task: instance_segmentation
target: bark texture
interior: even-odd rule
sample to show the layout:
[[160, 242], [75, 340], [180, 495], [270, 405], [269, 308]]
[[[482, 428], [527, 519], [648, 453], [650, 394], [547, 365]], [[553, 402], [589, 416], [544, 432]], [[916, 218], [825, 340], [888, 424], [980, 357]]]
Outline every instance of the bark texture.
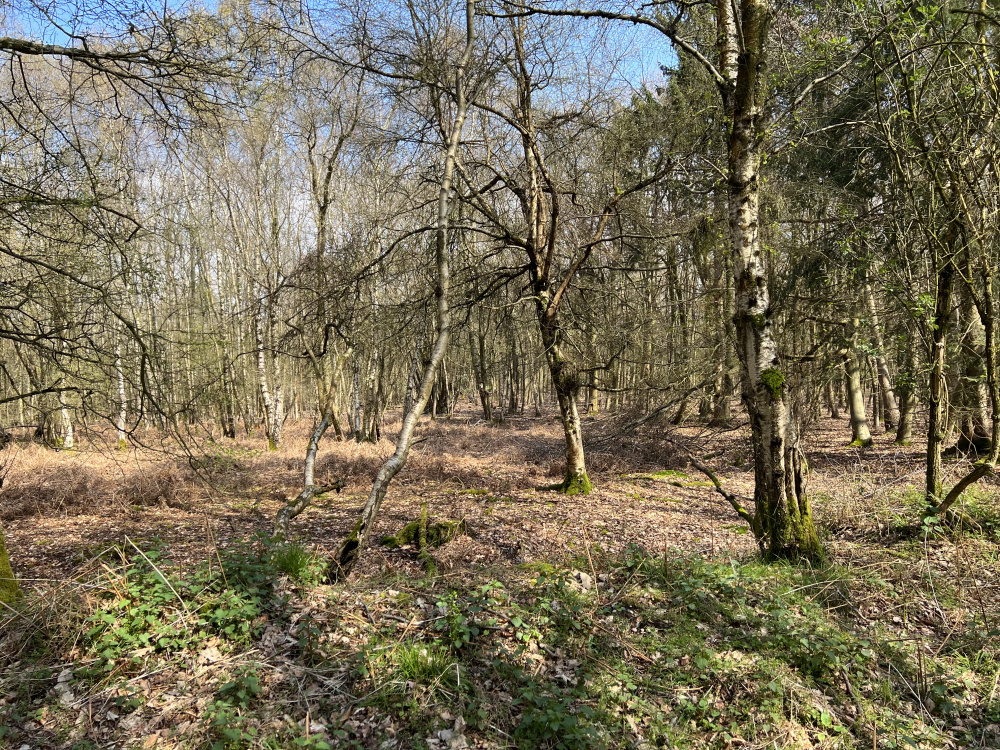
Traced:
[[817, 557], [821, 552], [807, 499], [805, 465], [790, 407], [791, 397], [786, 374], [782, 371], [772, 327], [772, 312], [760, 236], [760, 181], [763, 88], [770, 7], [767, 0], [744, 0], [737, 6], [727, 0], [718, 0], [716, 7], [719, 40], [721, 89], [729, 122], [728, 145], [728, 195], [735, 289], [735, 329], [743, 383], [743, 399], [750, 419], [755, 466], [755, 514], [759, 531], [765, 538], [767, 554], [772, 557]]

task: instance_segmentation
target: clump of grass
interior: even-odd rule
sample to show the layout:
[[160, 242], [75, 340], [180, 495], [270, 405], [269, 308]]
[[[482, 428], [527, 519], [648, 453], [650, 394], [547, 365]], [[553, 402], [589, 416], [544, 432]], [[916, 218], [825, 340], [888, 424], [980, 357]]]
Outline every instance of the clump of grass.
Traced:
[[323, 571], [317, 555], [308, 551], [302, 545], [291, 543], [284, 543], [274, 547], [271, 552], [270, 563], [279, 571], [285, 574], [291, 579], [299, 583], [315, 583], [322, 579]]

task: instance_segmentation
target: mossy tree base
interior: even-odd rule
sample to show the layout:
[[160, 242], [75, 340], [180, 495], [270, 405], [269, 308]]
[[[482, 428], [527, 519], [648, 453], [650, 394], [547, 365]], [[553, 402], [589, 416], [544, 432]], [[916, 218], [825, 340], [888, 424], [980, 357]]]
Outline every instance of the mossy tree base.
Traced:
[[863, 440], [861, 439], [856, 439], [848, 444], [848, 447], [854, 447], [869, 448], [874, 446], [874, 443], [872, 439]]
[[21, 592], [13, 574], [5, 544], [5, 540], [2, 530], [0, 530], [0, 602], [9, 605], [21, 598]]
[[563, 494], [569, 495], [588, 494], [592, 491], [593, 487], [586, 472], [567, 477], [558, 487], [558, 491]]
[[804, 561], [819, 562], [823, 560], [825, 556], [814, 527], [811, 522], [790, 531], [789, 535], [781, 543], [769, 545], [764, 555], [765, 560], [774, 561], [784, 560], [796, 562]]

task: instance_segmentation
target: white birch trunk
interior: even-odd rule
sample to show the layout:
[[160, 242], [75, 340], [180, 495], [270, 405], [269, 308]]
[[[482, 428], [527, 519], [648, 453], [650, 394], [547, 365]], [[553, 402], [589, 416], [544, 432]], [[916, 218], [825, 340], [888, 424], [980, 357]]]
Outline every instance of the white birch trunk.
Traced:
[[275, 437], [275, 403], [272, 397], [268, 381], [268, 373], [265, 352], [264, 319], [265, 311], [264, 302], [262, 298], [255, 324], [255, 337], [257, 360], [257, 369], [258, 379], [264, 413], [265, 427], [269, 450], [275, 450], [279, 447]]
[[120, 341], [116, 345], [115, 369], [116, 369], [118, 397], [118, 410], [116, 422], [116, 426], [118, 442], [118, 450], [125, 450], [127, 447], [126, 426], [127, 412], [126, 414], [127, 406], [125, 380], [122, 362], [122, 347]]
[[768, 0], [745, 0], [737, 7], [729, 0], [717, 0], [716, 9], [723, 94], [729, 123], [728, 154], [729, 179], [728, 184], [729, 214], [736, 296], [735, 329], [743, 379], [743, 397], [750, 419], [755, 465], [755, 492], [756, 518], [765, 538], [757, 539], [771, 556], [814, 556], [819, 554], [819, 544], [812, 521], [805, 486], [804, 462], [789, 408], [789, 379], [782, 371], [772, 327], [772, 315], [760, 237], [759, 177], [765, 61], [770, 9]]

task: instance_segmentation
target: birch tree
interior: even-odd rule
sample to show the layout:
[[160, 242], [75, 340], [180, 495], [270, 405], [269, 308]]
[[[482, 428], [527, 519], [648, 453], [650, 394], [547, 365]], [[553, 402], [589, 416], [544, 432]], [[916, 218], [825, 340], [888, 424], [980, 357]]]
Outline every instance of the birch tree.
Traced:
[[462, 142], [462, 134], [469, 107], [466, 76], [472, 60], [475, 37], [475, 0], [467, 0], [465, 10], [465, 45], [454, 64], [454, 75], [442, 75], [442, 84], [454, 81], [447, 89], [453, 105], [449, 122], [442, 120], [439, 124], [445, 136], [445, 149], [438, 192], [434, 244], [436, 279], [435, 293], [436, 305], [436, 332], [430, 356], [422, 373], [420, 383], [410, 408], [404, 416], [395, 452], [380, 468], [359, 519], [330, 565], [328, 575], [335, 579], [349, 576], [371, 536], [376, 518], [392, 480], [405, 465], [411, 448], [415, 429], [430, 397], [438, 368], [447, 350], [451, 329], [451, 315], [449, 306], [451, 234], [450, 223], [454, 207], [453, 182]]

